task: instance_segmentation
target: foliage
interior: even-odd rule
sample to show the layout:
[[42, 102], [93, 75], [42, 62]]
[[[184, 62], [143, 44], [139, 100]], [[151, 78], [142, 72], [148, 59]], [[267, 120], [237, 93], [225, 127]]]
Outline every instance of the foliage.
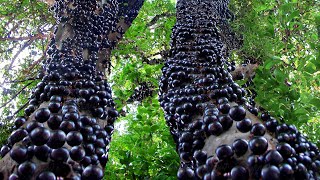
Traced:
[[[179, 165], [179, 159], [175, 149], [175, 145], [167, 127], [158, 101], [158, 97], [155, 92], [153, 97], [145, 99], [140, 105], [136, 102], [132, 104], [127, 104], [127, 101], [135, 89], [141, 82], [150, 82], [154, 87], [158, 87], [158, 80], [161, 74], [161, 69], [162, 65], [158, 61], [166, 55], [169, 49], [169, 42], [172, 28], [175, 22], [175, 8], [173, 3], [168, 0], [156, 0], [154, 1], [146, 1], [137, 17], [123, 39], [113, 52], [113, 62], [114, 66], [110, 79], [118, 111], [124, 111], [125, 116], [116, 120], [124, 127], [114, 133], [111, 145], [109, 159], [106, 169], [105, 177], [108, 179], [175, 179], [177, 170]], [[153, 61], [158, 63], [151, 63]]]
[[113, 136], [113, 137], [110, 149], [110, 158], [106, 168], [105, 177], [108, 179], [175, 179], [177, 170], [179, 166], [179, 159], [175, 149], [173, 140], [164, 121], [163, 113], [160, 111], [160, 107], [157, 96], [155, 96], [147, 99], [137, 108], [136, 112], [130, 114], [125, 117], [120, 118], [118, 121], [122, 122], [122, 125], [125, 126], [125, 130], [120, 131], [118, 130]]
[[[0, 0], [0, 69], [0, 92], [2, 96], [0, 100], [1, 104], [3, 104], [16, 95], [25, 85], [34, 80], [38, 71], [45, 52], [46, 48], [54, 22], [51, 14], [48, 10], [47, 4], [34, 0], [15, 0], [11, 1], [5, 0]], [[2, 116], [1, 116], [0, 120], [5, 121], [6, 117], [11, 115], [21, 106], [25, 103], [28, 96], [36, 83], [32, 83], [24, 90], [16, 98], [1, 109]]]
[[233, 54], [234, 59], [242, 61], [248, 59], [254, 59], [260, 63], [260, 67], [256, 71], [256, 75], [254, 79], [254, 88], [257, 93], [256, 101], [263, 107], [272, 113], [272, 115], [289, 123], [297, 125], [314, 142], [318, 140], [320, 130], [316, 128], [320, 123], [320, 79], [319, 28], [319, 1], [259, 1], [253, 0], [251, 1], [233, 1], [232, 6], [237, 19], [232, 23], [237, 32], [244, 34], [244, 45], [241, 50]]

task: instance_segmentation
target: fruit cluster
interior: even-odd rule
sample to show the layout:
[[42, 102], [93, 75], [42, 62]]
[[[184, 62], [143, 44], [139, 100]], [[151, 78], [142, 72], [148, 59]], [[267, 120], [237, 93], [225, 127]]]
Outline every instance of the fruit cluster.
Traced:
[[143, 101], [144, 99], [150, 96], [152, 96], [153, 90], [154, 92], [153, 88], [155, 88], [149, 83], [144, 82], [140, 84], [139, 85], [136, 89], [135, 87], [133, 94], [129, 97], [128, 102], [138, 101], [139, 102]]
[[25, 116], [15, 118], [15, 129], [10, 136], [7, 144], [2, 147], [0, 153], [3, 158], [2, 162], [14, 165], [12, 166], [0, 167], [0, 179], [8, 179], [12, 180], [19, 179], [57, 179], [61, 178], [72, 179], [102, 179], [104, 168], [108, 159], [108, 152], [115, 121], [118, 115], [112, 97], [111, 88], [104, 78], [104, 73], [96, 69], [99, 58], [99, 51], [105, 48], [113, 48], [114, 44], [107, 36], [113, 33], [124, 34], [123, 30], [117, 26], [121, 17], [129, 25], [136, 16], [143, 1], [139, 0], [129, 4], [124, 1], [111, 0], [105, 1], [87, 0], [73, 0], [69, 1], [57, 0], [52, 8], [58, 24], [55, 35], [51, 40], [47, 52], [48, 56], [39, 75], [42, 80], [37, 85], [31, 97], [29, 106], [25, 110]]
[[160, 91], [159, 98], [160, 104], [164, 111], [166, 120], [176, 144], [181, 164], [177, 175], [180, 180], [197, 179], [232, 179], [236, 180], [243, 179], [261, 179], [265, 180], [288, 179], [319, 179], [320, 167], [320, 159], [319, 150], [316, 145], [308, 141], [294, 126], [280, 123], [268, 114], [263, 112], [257, 119], [258, 110], [247, 101], [246, 91], [234, 82], [230, 73], [234, 68], [232, 64], [227, 62], [224, 56], [224, 46], [221, 42], [221, 38], [217, 30], [215, 18], [219, 13], [221, 18], [226, 17], [228, 1], [196, 0], [180, 0], [177, 5], [177, 22], [173, 30], [171, 45], [171, 58], [167, 59], [162, 70], [163, 74], [160, 81]]

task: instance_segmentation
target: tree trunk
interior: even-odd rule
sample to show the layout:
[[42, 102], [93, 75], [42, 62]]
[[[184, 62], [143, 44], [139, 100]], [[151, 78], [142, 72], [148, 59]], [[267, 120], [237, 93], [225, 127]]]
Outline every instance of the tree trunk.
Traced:
[[226, 59], [226, 45], [222, 43], [222, 38], [217, 26], [228, 17], [228, 0], [178, 0], [177, 7], [177, 22], [173, 30], [171, 42], [171, 58], [167, 59], [162, 71], [163, 75], [160, 82], [160, 95], [159, 100], [164, 111], [166, 120], [177, 146], [177, 151], [180, 155], [181, 165], [177, 175], [179, 179], [266, 179], [319, 179], [320, 162], [319, 149], [300, 134], [294, 126], [280, 123], [266, 113], [262, 113], [258, 119], [258, 110], [247, 102], [245, 90], [234, 82], [230, 73], [235, 68]]
[[108, 153], [114, 122], [118, 115], [113, 103], [110, 86], [106, 83], [104, 70], [110, 62], [110, 53], [136, 16], [144, 0], [120, 0], [98, 1], [76, 0], [70, 1], [56, 0], [51, 8], [54, 12], [57, 23], [55, 37], [51, 39], [48, 51], [48, 57], [43, 65], [42, 80], [37, 86], [31, 98], [30, 104], [25, 111], [25, 116], [17, 118], [15, 122], [17, 128], [8, 139], [8, 144], [2, 147], [1, 154], [3, 158], [0, 162], [0, 179], [57, 179], [61, 178], [70, 179], [102, 179], [104, 168], [108, 159]]

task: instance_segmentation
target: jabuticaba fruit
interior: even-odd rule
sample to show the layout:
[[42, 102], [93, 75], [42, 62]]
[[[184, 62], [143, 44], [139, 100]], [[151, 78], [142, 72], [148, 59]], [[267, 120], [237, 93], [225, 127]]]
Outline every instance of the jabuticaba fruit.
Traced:
[[177, 0], [177, 21], [172, 32], [170, 58], [166, 60], [162, 70], [162, 76], [159, 83], [160, 87], [159, 102], [164, 111], [167, 124], [175, 141], [180, 159], [180, 168], [177, 173], [178, 179], [185, 180], [203, 179], [207, 180], [224, 179], [244, 180], [249, 179], [320, 179], [319, 173], [320, 169], [320, 159], [319, 150], [316, 145], [310, 142], [293, 126], [280, 123], [267, 113], [262, 113], [260, 119], [257, 109], [247, 99], [246, 91], [234, 82], [230, 73], [234, 65], [226, 60], [225, 46], [222, 42], [218, 26], [220, 21], [226, 21], [228, 16], [228, 0]]
[[43, 79], [37, 85], [32, 94], [29, 106], [25, 110], [25, 116], [15, 118], [15, 130], [8, 139], [8, 143], [1, 148], [0, 179], [35, 179], [39, 180], [58, 179], [102, 179], [103, 171], [108, 159], [109, 144], [113, 130], [113, 125], [118, 115], [112, 97], [111, 89], [102, 70], [97, 68], [99, 52], [114, 48], [117, 39], [108, 39], [113, 34], [123, 35], [125, 31], [119, 23], [125, 24], [129, 27], [142, 5], [143, 0], [132, 1], [124, 0], [110, 0], [106, 1], [86, 0], [56, 0], [51, 8], [57, 23], [55, 34], [49, 44], [45, 60], [38, 76]]

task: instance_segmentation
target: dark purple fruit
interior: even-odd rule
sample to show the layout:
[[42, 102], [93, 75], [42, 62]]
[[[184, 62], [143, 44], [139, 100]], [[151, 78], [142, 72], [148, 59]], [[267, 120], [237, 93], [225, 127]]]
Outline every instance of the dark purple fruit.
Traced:
[[243, 133], [245, 133], [251, 130], [252, 126], [252, 121], [250, 119], [246, 118], [236, 123], [236, 126], [239, 131]]
[[266, 132], [266, 128], [263, 124], [259, 123], [257, 123], [253, 125], [251, 131], [249, 132], [255, 136], [263, 136]]
[[76, 131], [72, 131], [68, 133], [66, 138], [67, 142], [70, 146], [76, 146], [81, 144], [83, 140], [83, 137], [81, 133]]
[[280, 164], [281, 162], [282, 164], [283, 158], [280, 153], [276, 150], [271, 150], [269, 151], [268, 151], [265, 157], [265, 162], [269, 164], [276, 165], [276, 166]]
[[70, 151], [70, 155], [71, 159], [75, 161], [79, 161], [83, 160], [83, 159], [85, 156], [85, 151], [83, 147], [79, 146], [75, 146], [73, 147], [72, 147]]
[[299, 180], [300, 179], [301, 179], [306, 180], [304, 179], [309, 179], [308, 176], [308, 171], [306, 167], [301, 163], [300, 163], [296, 166], [295, 173], [295, 179]]
[[42, 161], [46, 161], [48, 157], [51, 150], [47, 145], [43, 145], [41, 146], [36, 146], [34, 149], [34, 154], [36, 157], [38, 159]]
[[25, 159], [26, 161], [28, 157], [27, 152], [27, 148], [23, 146], [16, 146], [12, 148], [10, 152], [10, 157], [15, 161], [19, 163], [21, 163], [25, 161]]
[[24, 129], [20, 128], [12, 132], [8, 139], [8, 142], [13, 145], [14, 144], [17, 142], [21, 141], [22, 139], [28, 135], [28, 132]]
[[29, 122], [27, 122], [26, 129], [29, 133], [34, 129], [38, 127], [43, 127], [43, 124], [38, 122], [34, 120], [33, 120]]
[[31, 140], [34, 145], [40, 146], [46, 144], [50, 137], [50, 131], [46, 128], [42, 127], [38, 127], [31, 131], [31, 133], [29, 135]]
[[291, 146], [289, 145], [291, 144], [285, 143], [280, 143], [282, 144], [278, 144], [276, 147], [277, 151], [285, 158], [289, 158], [292, 154], [292, 150], [293, 150]]
[[226, 115], [222, 115], [220, 116], [219, 117], [219, 122], [220, 122], [222, 126], [225, 131], [229, 129], [233, 125], [233, 121], [230, 116]]
[[47, 123], [50, 129], [51, 128], [53, 130], [54, 130], [58, 129], [62, 121], [62, 116], [57, 114], [53, 114], [55, 115], [51, 115], [48, 120]]
[[50, 158], [55, 161], [62, 162], [66, 162], [69, 157], [69, 151], [65, 148], [61, 147], [63, 148], [54, 149], [51, 151]]
[[249, 172], [245, 167], [241, 166], [234, 166], [236, 167], [232, 168], [231, 173], [231, 179], [234, 180], [248, 180], [249, 178]]
[[201, 165], [203, 166], [199, 166], [196, 170], [196, 173], [199, 178], [202, 179], [205, 174], [207, 173], [207, 169], [205, 165]]
[[59, 111], [61, 108], [61, 103], [59, 102], [50, 102], [48, 106], [48, 110], [49, 109], [51, 113], [55, 113], [59, 112]]
[[70, 132], [71, 131], [75, 131], [76, 129], [75, 123], [72, 121], [64, 121], [60, 124], [59, 129], [65, 132], [66, 134]]
[[257, 137], [253, 137], [249, 142], [249, 146], [250, 150], [254, 153], [253, 154], [257, 155], [261, 155], [261, 154], [265, 153], [268, 147], [268, 142], [266, 138], [259, 136]]
[[245, 154], [247, 152], [248, 148], [248, 142], [246, 140], [242, 139], [238, 139], [234, 141], [232, 145], [232, 148], [234, 152], [237, 156], [241, 156]]
[[217, 148], [215, 152], [217, 156], [220, 159], [218, 160], [223, 160], [229, 158], [231, 158], [232, 157], [234, 153], [232, 149], [229, 145], [222, 145], [218, 147]]
[[177, 173], [177, 176], [178, 180], [193, 180], [195, 178], [195, 174], [193, 170], [192, 169], [188, 167], [183, 167], [185, 168], [180, 168]]
[[2, 157], [3, 157], [10, 151], [10, 147], [6, 145], [3, 145], [1, 148], [0, 152], [1, 156]]
[[219, 160], [216, 158], [212, 156], [210, 157], [206, 160], [206, 165], [208, 169], [208, 171], [210, 171], [214, 168], [216, 164]]
[[56, 149], [62, 147], [65, 143], [66, 139], [66, 135], [63, 131], [59, 130], [55, 130], [51, 132], [51, 135], [47, 143], [47, 145], [51, 148]]
[[35, 163], [28, 161], [27, 161], [23, 163], [18, 166], [18, 170], [17, 171], [19, 176], [24, 177], [29, 177], [33, 175], [35, 171], [36, 167]]
[[18, 117], [16, 118], [14, 123], [17, 128], [21, 127], [26, 121], [26, 119], [25, 118], [20, 116], [21, 117]]
[[280, 171], [280, 178], [284, 180], [287, 180], [294, 179], [294, 171], [292, 167], [288, 164], [282, 164], [279, 169]]
[[280, 180], [280, 172], [278, 168], [279, 167], [277, 167], [273, 165], [269, 166], [266, 166], [261, 170], [261, 174], [262, 180]]
[[240, 121], [244, 119], [246, 115], [246, 110], [241, 106], [235, 106], [231, 108], [229, 112], [229, 116], [234, 120], [236, 121]]
[[49, 171], [43, 171], [45, 172], [41, 172], [38, 176], [36, 180], [56, 180], [57, 179], [54, 173]]
[[16, 174], [14, 173], [10, 175], [8, 179], [9, 180], [20, 180], [19, 176]]
[[47, 121], [49, 119], [50, 115], [50, 110], [47, 108], [41, 108], [37, 110], [35, 114], [35, 118], [37, 121], [42, 123]]
[[268, 131], [273, 132], [277, 131], [276, 130], [277, 125], [278, 127], [278, 121], [275, 119], [272, 118], [268, 120], [265, 124], [266, 127]]
[[219, 109], [221, 113], [226, 114], [228, 114], [231, 107], [229, 103], [225, 103], [220, 105], [219, 104], [218, 109]]
[[193, 156], [197, 161], [198, 163], [203, 164], [205, 163], [207, 159], [207, 155], [204, 151], [198, 150], [194, 152]]
[[83, 170], [82, 175], [82, 179], [85, 180], [99, 180], [103, 178], [103, 171], [100, 167], [96, 166], [88, 165], [90, 166], [88, 166]]
[[223, 131], [223, 127], [220, 122], [216, 122], [218, 121], [211, 123], [208, 125], [208, 132], [210, 135], [214, 135], [216, 136], [220, 135]]

